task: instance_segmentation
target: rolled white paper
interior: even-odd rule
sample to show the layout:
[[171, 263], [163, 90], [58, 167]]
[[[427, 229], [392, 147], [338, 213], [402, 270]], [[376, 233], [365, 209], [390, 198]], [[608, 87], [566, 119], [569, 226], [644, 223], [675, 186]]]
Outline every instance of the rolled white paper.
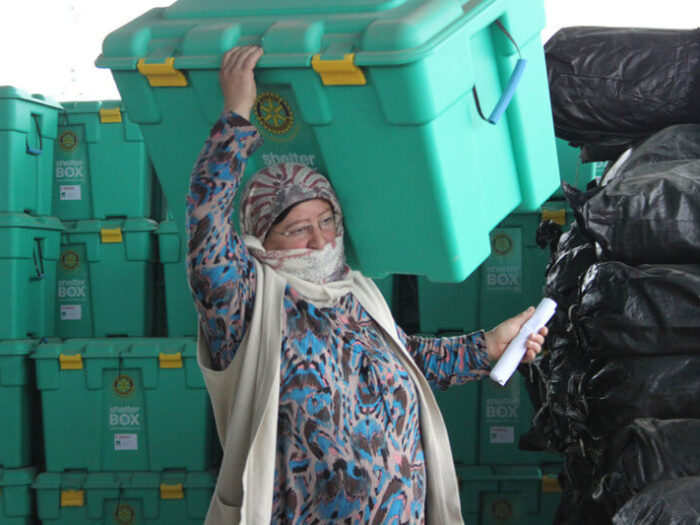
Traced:
[[525, 322], [518, 333], [511, 341], [498, 361], [491, 371], [489, 378], [503, 386], [514, 373], [526, 352], [526, 342], [530, 335], [539, 331], [549, 320], [554, 314], [557, 306], [556, 302], [548, 298], [543, 298], [538, 305], [532, 317]]

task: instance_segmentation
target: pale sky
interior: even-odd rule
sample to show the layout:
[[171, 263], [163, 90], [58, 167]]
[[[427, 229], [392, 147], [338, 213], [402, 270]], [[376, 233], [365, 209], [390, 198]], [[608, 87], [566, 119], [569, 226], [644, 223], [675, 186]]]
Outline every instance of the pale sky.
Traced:
[[[33, 93], [48, 95], [59, 101], [117, 99], [119, 95], [108, 70], [97, 69], [93, 63], [101, 51], [102, 41], [107, 34], [152, 8], [170, 5], [171, 0], [21, 0], [0, 0], [0, 85], [11, 85]], [[547, 17], [547, 25], [541, 34], [544, 42], [560, 27], [576, 25], [599, 25], [627, 27], [692, 28], [700, 25], [700, 0], [665, 0], [661, 3], [642, 0], [544, 0]]]

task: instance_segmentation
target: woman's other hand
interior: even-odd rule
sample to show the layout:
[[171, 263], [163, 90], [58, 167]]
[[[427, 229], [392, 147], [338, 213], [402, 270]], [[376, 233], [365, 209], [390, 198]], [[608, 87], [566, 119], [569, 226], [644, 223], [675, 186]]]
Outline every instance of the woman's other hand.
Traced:
[[[510, 342], [518, 333], [523, 324], [535, 313], [535, 307], [531, 307], [516, 316], [506, 320], [498, 325], [492, 330], [485, 333], [485, 339], [487, 348], [487, 352], [492, 361], [498, 359], [503, 353]], [[528, 362], [535, 358], [537, 354], [541, 352], [542, 346], [545, 338], [548, 333], [548, 329], [544, 326], [539, 332], [531, 334], [528, 339], [526, 345], [527, 350], [521, 362]]]
[[241, 47], [234, 47], [225, 54], [222, 59], [219, 77], [224, 100], [224, 111], [232, 111], [250, 120], [250, 114], [257, 95], [256, 85], [253, 71], [264, 50], [260, 46], [250, 45]]

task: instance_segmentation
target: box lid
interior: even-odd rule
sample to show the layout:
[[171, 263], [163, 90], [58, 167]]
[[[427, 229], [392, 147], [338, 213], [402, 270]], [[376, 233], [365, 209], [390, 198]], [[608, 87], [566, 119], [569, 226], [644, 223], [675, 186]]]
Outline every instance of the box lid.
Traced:
[[[309, 67], [315, 54], [324, 60], [339, 60], [352, 53], [354, 65], [394, 65], [414, 62], [429, 52], [445, 38], [469, 23], [480, 23], [478, 18], [483, 15], [490, 17], [505, 9], [507, 0], [299, 0], [263, 0], [252, 2], [245, 0], [179, 0], [169, 7], [153, 9], [107, 36], [103, 43], [103, 52], [97, 60], [97, 66], [125, 70], [136, 69], [138, 60], [144, 58], [147, 64], [163, 63], [168, 57], [175, 57], [171, 67], [187, 69], [218, 69], [222, 54], [235, 45], [261, 44], [266, 52], [257, 65], [262, 68], [283, 67]], [[521, 43], [538, 33], [524, 35], [514, 26], [514, 37]]]
[[145, 218], [115, 218], [102, 220], [94, 219], [89, 219], [73, 221], [65, 221], [64, 224], [66, 233], [73, 234], [102, 234], [103, 230], [112, 230], [119, 229], [125, 233], [134, 232], [148, 232], [155, 231], [158, 227], [158, 223], [153, 220]]
[[16, 469], [7, 469], [0, 467], [0, 487], [31, 485], [35, 479], [36, 475], [36, 469], [33, 467], [28, 467]]
[[190, 488], [195, 489], [199, 488], [212, 489], [215, 483], [216, 475], [214, 471], [193, 472], [181, 471], [170, 471], [166, 472], [99, 472], [95, 473], [79, 472], [53, 473], [42, 473], [37, 476], [33, 488], [41, 490], [70, 489], [98, 490], [119, 488], [124, 489], [148, 489], [161, 490], [162, 486], [171, 487], [181, 484], [182, 488]]
[[36, 346], [31, 357], [35, 359], [58, 359], [60, 355], [69, 356], [81, 355], [84, 359], [105, 358], [160, 358], [161, 353], [168, 356], [180, 353], [181, 357], [196, 358], [196, 340], [191, 338], [94, 338], [92, 339], [70, 339], [60, 343], [49, 343]]
[[0, 213], [0, 228], [30, 228], [54, 230], [64, 230], [64, 227], [58, 218], [47, 216], [31, 216], [27, 214], [19, 213]]
[[61, 109], [61, 105], [53, 98], [40, 94], [32, 94], [22, 89], [11, 86], [0, 86], [0, 100], [5, 99], [11, 99], [22, 100], [33, 103], [57, 109]]

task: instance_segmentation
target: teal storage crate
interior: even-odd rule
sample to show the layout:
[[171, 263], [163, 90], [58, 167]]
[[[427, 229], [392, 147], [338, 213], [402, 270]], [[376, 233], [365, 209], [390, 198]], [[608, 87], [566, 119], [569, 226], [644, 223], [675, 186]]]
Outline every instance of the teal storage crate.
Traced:
[[62, 236], [55, 291], [57, 307], [55, 311], [55, 335], [62, 338], [122, 336], [130, 337], [150, 336], [152, 332], [153, 309], [154, 267], [156, 259], [154, 232], [158, 226], [156, 222], [146, 218], [134, 219], [84, 220], [64, 223], [65, 231]]
[[478, 416], [479, 412], [480, 382], [470, 382], [465, 384], [453, 386], [443, 391], [437, 390], [433, 391], [447, 429], [452, 455], [455, 462], [467, 464], [476, 464], [478, 456], [479, 424]]
[[33, 467], [27, 467], [19, 469], [7, 469], [0, 466], [0, 522], [4, 525], [33, 525], [35, 521], [35, 512], [34, 495], [30, 488], [37, 474]]
[[[607, 163], [603, 162], [594, 162], [582, 163], [580, 159], [581, 150], [568, 144], [564, 139], [556, 138], [556, 146], [560, 176], [561, 182], [565, 182], [572, 185], [581, 190], [586, 190], [588, 183], [592, 181], [597, 177], [602, 176]], [[564, 195], [563, 191], [560, 187], [553, 195], [554, 198], [564, 199]]]
[[55, 302], [56, 268], [59, 255], [60, 236], [64, 226], [57, 219], [50, 217], [34, 217], [26, 214], [0, 213], [0, 274], [2, 278], [3, 298], [0, 302], [0, 339], [19, 339], [49, 337], [53, 335]]
[[561, 489], [557, 481], [557, 474], [560, 468], [559, 464], [538, 466], [523, 466], [501, 467], [484, 466], [470, 467], [458, 466], [457, 469], [463, 518], [470, 525], [548, 525], [552, 523], [561, 497]]
[[102, 219], [113, 217], [151, 217], [151, 196], [153, 176], [143, 137], [138, 126], [133, 123], [118, 101], [91, 101], [87, 102], [62, 102], [63, 110], [59, 116], [57, 141], [54, 157], [53, 195], [52, 214], [61, 220]]
[[34, 447], [35, 434], [38, 430], [34, 425], [34, 416], [36, 411], [33, 368], [28, 357], [32, 352], [37, 344], [37, 340], [14, 340], [10, 341], [0, 341], [0, 413], [2, 417], [3, 430], [0, 434], [0, 466], [7, 469], [23, 467], [32, 464], [32, 451]]
[[61, 105], [51, 98], [43, 95], [31, 95], [25, 91], [11, 86], [0, 86], [0, 212], [29, 213], [36, 215], [51, 215], [52, 188], [51, 184], [53, 163], [54, 145], [57, 133], [57, 118]]
[[[542, 296], [549, 250], [540, 248], [535, 241], [536, 229], [543, 219], [553, 220], [564, 227], [572, 221], [571, 212], [564, 201], [548, 201], [539, 212], [512, 214], [491, 232], [492, 254], [465, 282], [452, 284], [433, 283], [422, 277], [418, 278], [419, 322], [422, 333], [466, 333], [481, 329], [489, 330], [508, 318], [539, 302]], [[519, 437], [530, 429], [534, 410], [526, 390], [524, 378], [516, 373], [504, 387], [485, 379], [474, 386], [475, 394], [469, 398], [477, 400], [466, 404], [457, 391], [450, 398], [442, 400], [441, 409], [450, 433], [453, 451], [465, 464], [492, 465], [537, 464], [561, 460], [558, 455], [541, 452], [523, 451], [518, 448]], [[468, 408], [461, 410], [462, 403]]]
[[201, 525], [204, 521], [215, 484], [215, 475], [212, 471], [198, 472], [140, 472], [118, 473], [111, 472], [91, 473], [40, 473], [33, 486], [36, 492], [38, 515], [43, 524], [66, 525], [144, 525]]
[[163, 288], [165, 315], [165, 332], [169, 337], [196, 336], [198, 332], [198, 317], [188, 282], [185, 259], [186, 258], [185, 247], [181, 234], [172, 220], [160, 222], [156, 235], [158, 242], [159, 260], [163, 267], [164, 284]]
[[196, 340], [192, 338], [111, 338], [107, 339], [73, 339], [61, 343], [40, 345], [32, 355], [36, 362], [37, 387], [41, 394], [46, 462], [46, 471], [58, 472], [71, 469], [84, 469], [91, 472], [106, 471], [159, 471], [165, 469], [205, 470], [211, 466], [213, 439], [213, 421], [204, 380], [196, 360]]
[[[247, 174], [278, 161], [298, 161], [315, 167], [330, 177], [343, 206], [347, 235], [347, 251], [351, 265], [373, 278], [395, 273], [427, 274], [432, 280], [453, 282], [465, 279], [489, 254], [488, 232], [513, 209], [534, 210], [556, 190], [559, 180], [543, 49], [539, 33], [544, 25], [543, 0], [370, 0], [329, 4], [304, 1], [265, 0], [260, 2], [180, 0], [169, 7], [151, 10], [108, 36], [96, 65], [110, 68], [130, 117], [139, 123], [178, 230], [185, 232], [184, 200], [194, 162], [222, 108], [218, 71], [222, 54], [234, 45], [261, 44], [265, 51], [256, 74], [259, 92], [252, 118], [266, 142], [248, 161]], [[502, 118], [493, 124], [479, 118], [474, 88], [485, 111], [504, 106], [510, 94], [515, 93]], [[517, 64], [520, 56], [528, 62], [524, 73]], [[517, 50], [499, 24], [513, 37]]]

